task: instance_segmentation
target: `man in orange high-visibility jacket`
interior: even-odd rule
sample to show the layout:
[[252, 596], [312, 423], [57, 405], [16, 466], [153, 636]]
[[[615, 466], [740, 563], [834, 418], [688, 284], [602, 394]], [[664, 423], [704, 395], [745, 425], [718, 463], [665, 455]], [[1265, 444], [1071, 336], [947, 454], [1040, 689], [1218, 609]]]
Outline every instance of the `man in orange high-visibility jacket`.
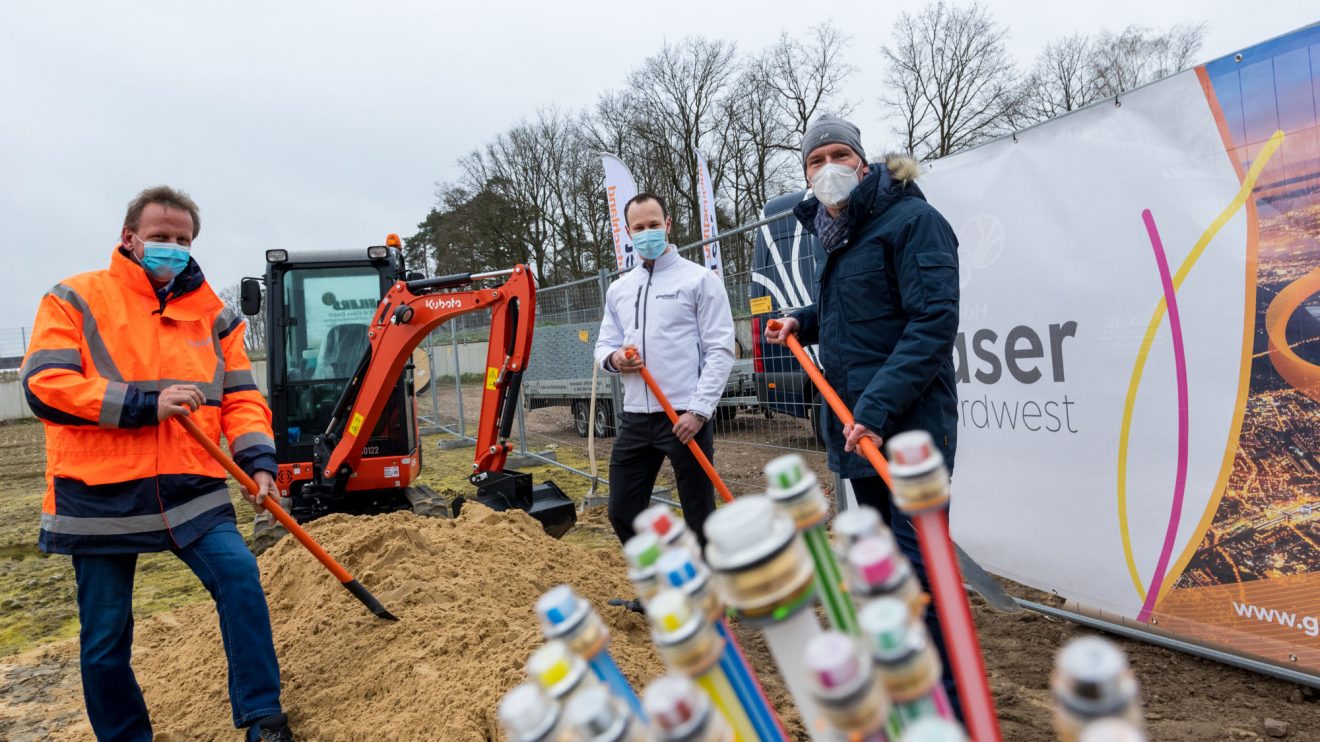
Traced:
[[237, 462], [262, 485], [253, 503], [276, 494], [273, 473], [277, 471], [269, 409], [257, 388], [243, 344], [245, 322], [218, 298], [189, 254], [200, 227], [197, 205], [185, 194], [163, 186], [143, 191], [130, 203], [109, 269], [76, 275], [55, 285], [42, 299], [20, 377], [32, 411], [45, 422], [47, 454], [46, 489], [38, 544], [44, 552], [73, 555], [80, 623], [80, 662], [85, 704], [98, 740], [150, 741], [152, 732], [145, 701], [131, 668], [133, 578], [138, 553], [170, 550], [196, 573], [216, 602], [229, 669], [228, 683], [235, 727], [247, 729], [247, 740], [293, 740], [280, 704], [279, 670], [257, 564], [237, 530], [222, 468], [170, 416], [187, 416], [216, 442], [223, 433]]

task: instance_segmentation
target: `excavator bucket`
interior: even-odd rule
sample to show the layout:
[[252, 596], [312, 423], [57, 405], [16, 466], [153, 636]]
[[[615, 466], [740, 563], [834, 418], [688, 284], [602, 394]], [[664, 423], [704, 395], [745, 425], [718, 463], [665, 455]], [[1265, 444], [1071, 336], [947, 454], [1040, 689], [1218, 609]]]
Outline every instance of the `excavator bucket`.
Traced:
[[[530, 474], [508, 470], [500, 472], [490, 472], [480, 479], [475, 501], [495, 511], [514, 509], [524, 510], [541, 524], [546, 533], [555, 538], [561, 538], [575, 525], [577, 516], [576, 509], [570, 498], [551, 480], [534, 485]], [[460, 496], [453, 501], [451, 508], [455, 518], [459, 515], [466, 498]]]

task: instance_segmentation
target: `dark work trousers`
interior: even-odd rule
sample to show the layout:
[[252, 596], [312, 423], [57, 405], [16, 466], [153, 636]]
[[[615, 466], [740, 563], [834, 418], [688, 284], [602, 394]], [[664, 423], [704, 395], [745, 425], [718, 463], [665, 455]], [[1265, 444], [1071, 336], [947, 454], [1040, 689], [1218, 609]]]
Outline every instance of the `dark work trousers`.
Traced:
[[[877, 477], [849, 479], [859, 504], [872, 507], [879, 511], [884, 522], [891, 530], [901, 551], [911, 563], [923, 589], [930, 595], [930, 587], [916, 531], [912, 522], [899, 508], [893, 504], [890, 491], [881, 478]], [[951, 703], [959, 719], [963, 718], [961, 706], [939, 618], [932, 601], [925, 612], [925, 623], [929, 634], [938, 652], [943, 668], [942, 682]]]
[[[86, 708], [96, 739], [120, 742], [150, 742], [153, 736], [145, 702], [130, 665], [133, 629], [132, 594], [137, 554], [73, 555], [80, 620], [80, 667]], [[229, 666], [228, 686], [235, 727], [244, 727], [261, 718], [281, 713], [279, 668], [273, 644], [269, 614], [255, 559], [232, 522], [222, 522], [188, 546], [174, 552], [201, 580], [214, 599], [218, 611], [222, 639]]]
[[[664, 459], [668, 456], [675, 473], [679, 499], [686, 523], [704, 548], [705, 543], [704, 522], [715, 509], [713, 484], [688, 447], [680, 442], [672, 431], [673, 425], [664, 412], [650, 414], [623, 412], [620, 416], [620, 425], [610, 458], [608, 516], [614, 531], [622, 543], [635, 535], [633, 521], [637, 515], [651, 505], [651, 494]], [[709, 420], [693, 438], [713, 464], [713, 424]]]

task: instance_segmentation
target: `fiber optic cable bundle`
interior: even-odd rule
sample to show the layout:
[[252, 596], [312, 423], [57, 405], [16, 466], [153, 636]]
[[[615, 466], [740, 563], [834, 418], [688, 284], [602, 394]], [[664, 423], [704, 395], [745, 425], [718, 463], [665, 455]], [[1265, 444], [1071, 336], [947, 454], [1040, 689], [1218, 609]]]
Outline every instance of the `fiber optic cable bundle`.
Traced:
[[759, 630], [798, 709], [808, 733], [814, 741], [827, 739], [818, 720], [820, 712], [810, 692], [807, 670], [802, 661], [802, 648], [822, 631], [813, 609], [816, 598], [815, 572], [811, 558], [793, 520], [765, 496], [746, 495], [716, 510], [706, 521], [704, 527], [708, 542], [706, 553], [707, 561], [715, 577], [716, 588], [732, 614], [744, 623]]
[[628, 704], [633, 714], [645, 719], [640, 701], [608, 651], [609, 633], [599, 614], [567, 585], [560, 585], [547, 592], [537, 601], [536, 610], [542, 626], [543, 633], [547, 640], [563, 640], [571, 650], [586, 662], [594, 675], [621, 701]]

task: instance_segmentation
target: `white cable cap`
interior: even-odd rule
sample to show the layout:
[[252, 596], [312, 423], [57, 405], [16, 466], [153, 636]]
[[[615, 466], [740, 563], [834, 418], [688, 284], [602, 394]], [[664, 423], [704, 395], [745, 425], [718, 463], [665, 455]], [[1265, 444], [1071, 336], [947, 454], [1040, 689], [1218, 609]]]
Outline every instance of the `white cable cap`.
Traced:
[[567, 724], [584, 740], [613, 740], [619, 736], [628, 722], [627, 714], [622, 712], [607, 689], [602, 686], [595, 686], [576, 693], [567, 703], [564, 713]]
[[658, 730], [666, 735], [664, 739], [683, 739], [687, 733], [700, 727], [709, 712], [710, 699], [686, 676], [672, 672], [652, 682], [645, 690], [643, 696], [643, 708]]
[[1057, 664], [1060, 671], [1066, 676], [1075, 682], [1102, 687], [1114, 682], [1127, 669], [1128, 665], [1125, 655], [1112, 642], [1096, 636], [1087, 636], [1072, 640], [1059, 653]]
[[860, 539], [880, 533], [883, 526], [878, 510], [867, 506], [860, 506], [853, 508], [849, 508], [839, 513], [833, 520], [833, 530], [840, 549], [844, 550]]
[[525, 682], [511, 689], [501, 700], [497, 708], [497, 716], [503, 728], [512, 742], [519, 742], [526, 739], [537, 739], [554, 725], [557, 714], [556, 706], [535, 683]]
[[731, 554], [758, 545], [771, 530], [778, 512], [773, 502], [764, 496], [743, 496], [718, 509], [706, 520], [704, 528], [708, 541], [721, 552]]
[[803, 653], [804, 663], [810, 672], [812, 681], [818, 694], [825, 696], [845, 695], [850, 693], [862, 683], [867, 675], [858, 643], [852, 638], [837, 632], [830, 631], [818, 635], [809, 641]]

